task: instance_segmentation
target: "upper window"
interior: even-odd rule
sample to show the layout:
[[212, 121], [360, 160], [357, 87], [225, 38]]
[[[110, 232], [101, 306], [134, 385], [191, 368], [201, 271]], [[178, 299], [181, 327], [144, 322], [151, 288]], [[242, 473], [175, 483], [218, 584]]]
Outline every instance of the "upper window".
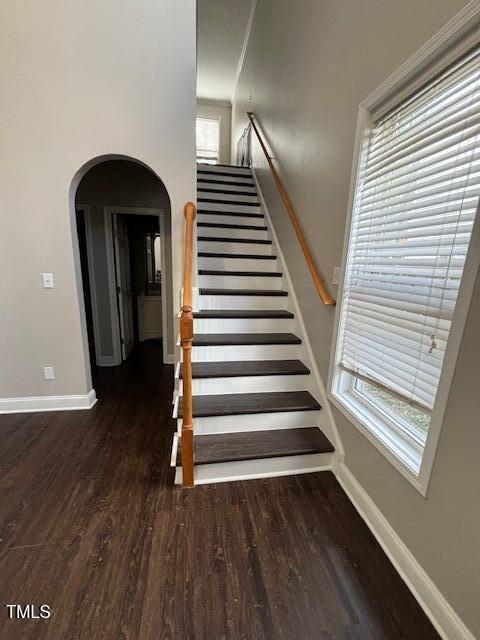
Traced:
[[480, 194], [480, 52], [476, 50], [445, 70], [386, 114], [369, 122], [367, 141], [360, 161], [343, 288], [333, 390], [334, 396], [355, 415], [366, 429], [414, 474], [418, 474], [427, 440], [455, 308]]
[[219, 120], [214, 118], [196, 117], [196, 143], [197, 163], [217, 164], [219, 161]]

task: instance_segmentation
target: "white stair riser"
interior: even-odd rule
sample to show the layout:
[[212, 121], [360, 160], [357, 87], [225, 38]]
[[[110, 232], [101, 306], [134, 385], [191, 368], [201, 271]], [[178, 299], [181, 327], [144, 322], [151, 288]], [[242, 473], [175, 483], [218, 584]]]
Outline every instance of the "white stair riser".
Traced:
[[[198, 240], [197, 243], [198, 251], [212, 253], [233, 254], [237, 253], [263, 255], [272, 255], [272, 244], [259, 244], [247, 242], [245, 243], [216, 241], [208, 239], [209, 240]], [[220, 235], [216, 237], [228, 237], [228, 233], [227, 235]], [[203, 237], [201, 233], [198, 235]]]
[[[195, 466], [195, 484], [198, 485], [273, 477], [277, 477], [327, 471], [333, 469], [335, 459], [334, 454], [309, 454], [303, 455], [271, 458], [267, 459], [250, 460], [225, 463], [216, 463], [204, 465]], [[175, 484], [181, 484], [182, 480], [181, 467], [176, 467]]]
[[199, 288], [249, 289], [274, 290], [278, 290], [282, 289], [282, 277], [257, 276], [210, 275], [199, 275]]
[[220, 193], [217, 191], [199, 191], [197, 194], [197, 200], [209, 199], [213, 199], [221, 201], [236, 202], [253, 202], [258, 203], [258, 198], [256, 194], [248, 194]]
[[265, 240], [269, 239], [267, 230], [226, 228], [222, 227], [207, 227], [197, 226], [197, 235], [205, 237], [222, 237], [246, 239], [261, 240]]
[[[197, 170], [207, 172], [213, 175], [217, 173], [222, 173], [235, 174], [235, 176], [248, 176], [251, 180], [251, 170], [247, 167], [226, 166], [198, 163], [197, 166]], [[208, 174], [203, 173], [198, 176], [204, 177]]]
[[204, 222], [220, 224], [247, 225], [266, 226], [265, 220], [262, 216], [261, 218], [238, 215], [232, 215], [219, 213], [219, 214], [204, 213], [199, 213], [197, 218], [198, 222]]
[[199, 295], [199, 301], [200, 309], [219, 309], [230, 310], [249, 309], [253, 310], [268, 309], [285, 309], [287, 305], [288, 296], [280, 296], [228, 295]]
[[237, 258], [222, 258], [198, 257], [198, 268], [201, 269], [227, 270], [238, 271], [277, 271], [278, 264], [276, 260], [270, 260], [247, 258], [249, 259]]
[[[310, 383], [310, 375], [273, 375], [271, 376], [243, 376], [227, 378], [211, 378], [193, 379], [192, 384], [192, 391], [193, 395], [214, 395], [228, 393], [248, 393], [269, 392], [308, 391]], [[179, 395], [183, 396], [183, 381], [179, 379]]]
[[286, 345], [232, 345], [210, 346], [192, 346], [192, 361], [197, 362], [217, 361], [262, 360], [297, 359], [300, 345], [292, 344]]
[[[201, 180], [208, 180], [208, 182], [217, 185], [224, 183], [241, 182], [246, 185], [256, 188], [255, 182], [253, 180], [251, 176], [245, 175], [225, 176], [217, 174], [210, 173], [209, 175], [205, 174], [198, 174], [197, 182], [198, 186], [205, 183], [198, 181]], [[229, 189], [232, 185], [225, 184]]]
[[[214, 192], [219, 189], [226, 191], [241, 192], [247, 194], [251, 194], [256, 195], [256, 186], [252, 183], [248, 183], [244, 185], [233, 185], [225, 184], [222, 186], [218, 181], [218, 176], [217, 179], [209, 182], [198, 182], [197, 187], [199, 189], [209, 189]], [[239, 182], [234, 176], [229, 180], [232, 182]]]
[[[300, 411], [280, 412], [253, 414], [236, 414], [225, 416], [193, 417], [195, 435], [238, 432], [246, 432], [264, 430], [271, 430], [308, 427], [319, 425], [319, 410], [312, 411]], [[181, 433], [182, 418], [177, 418], [177, 432]]]
[[199, 199], [198, 197], [197, 208], [203, 211], [215, 211], [249, 213], [261, 213], [260, 206], [243, 205], [219, 203], [215, 202], [202, 202], [200, 197]]
[[294, 319], [287, 318], [283, 319], [271, 318], [233, 318], [229, 319], [221, 318], [194, 318], [194, 331], [199, 334], [206, 333], [210, 333], [214, 334], [221, 333], [286, 333], [293, 332], [294, 323]]

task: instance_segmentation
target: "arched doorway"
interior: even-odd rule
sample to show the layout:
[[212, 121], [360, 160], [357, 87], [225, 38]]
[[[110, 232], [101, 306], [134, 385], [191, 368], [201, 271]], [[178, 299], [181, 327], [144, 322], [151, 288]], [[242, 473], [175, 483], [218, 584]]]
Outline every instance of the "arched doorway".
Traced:
[[170, 198], [162, 181], [152, 170], [134, 159], [117, 156], [97, 159], [87, 164], [77, 175], [72, 186], [74, 218], [74, 245], [78, 248], [77, 273], [81, 306], [83, 307], [83, 332], [93, 374], [96, 367], [118, 366], [127, 359], [143, 342], [156, 340], [163, 363], [171, 363], [173, 356], [173, 302], [172, 287]]

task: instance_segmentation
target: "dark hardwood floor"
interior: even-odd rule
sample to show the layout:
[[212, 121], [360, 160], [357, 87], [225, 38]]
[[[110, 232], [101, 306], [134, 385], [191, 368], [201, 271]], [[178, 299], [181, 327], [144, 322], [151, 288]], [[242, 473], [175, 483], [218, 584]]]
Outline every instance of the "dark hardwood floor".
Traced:
[[[91, 411], [0, 416], [0, 639], [5, 640], [162, 640], [263, 640], [364, 640], [430, 640], [438, 636], [331, 474], [327, 473], [198, 487], [192, 491], [175, 488], [168, 465], [173, 424], [170, 419], [173, 367], [162, 367], [160, 345], [147, 344], [119, 368], [100, 370], [96, 383], [99, 402]], [[53, 613], [49, 620], [8, 620], [6, 603], [49, 605]]]

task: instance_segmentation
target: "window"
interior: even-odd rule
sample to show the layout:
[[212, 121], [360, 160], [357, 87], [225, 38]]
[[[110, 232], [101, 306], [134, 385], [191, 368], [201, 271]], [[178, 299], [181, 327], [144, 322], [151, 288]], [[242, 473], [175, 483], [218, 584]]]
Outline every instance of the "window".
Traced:
[[340, 311], [332, 394], [358, 421], [370, 437], [390, 453], [413, 475], [419, 474], [434, 410], [455, 308], [480, 195], [480, 53], [477, 49], [458, 60], [383, 115], [370, 114], [367, 139], [360, 160], [353, 210]]
[[196, 136], [197, 162], [209, 164], [217, 164], [219, 161], [219, 120], [213, 118], [197, 117], [196, 122]]

